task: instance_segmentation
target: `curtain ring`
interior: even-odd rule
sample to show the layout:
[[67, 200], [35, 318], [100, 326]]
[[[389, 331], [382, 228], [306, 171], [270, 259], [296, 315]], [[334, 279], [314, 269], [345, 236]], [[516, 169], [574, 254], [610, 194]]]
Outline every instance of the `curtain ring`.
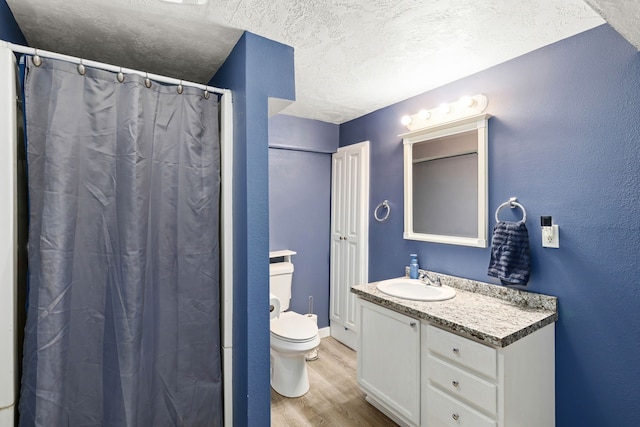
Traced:
[[147, 88], [151, 88], [152, 84], [151, 81], [148, 76], [148, 73], [145, 73], [146, 77], [145, 78], [144, 83]]
[[123, 83], [125, 79], [125, 76], [123, 72], [122, 71], [122, 67], [120, 67], [120, 69], [118, 73], [117, 74], [117, 78], [118, 82]]
[[177, 87], [177, 92], [178, 94], [182, 94], [183, 92], [183, 87], [182, 82], [184, 81], [180, 80], [180, 82], [178, 86]]
[[86, 68], [83, 63], [83, 59], [80, 59], [80, 62], [77, 67], [77, 70], [80, 75], [85, 75], [86, 73]]
[[42, 64], [42, 60], [40, 56], [38, 54], [37, 49], [34, 49], [34, 55], [32, 58], [32, 62], [36, 67], [40, 67]]
[[210, 98], [210, 94], [208, 90], [206, 89], [205, 88], [203, 95], [205, 99], [209, 99]]

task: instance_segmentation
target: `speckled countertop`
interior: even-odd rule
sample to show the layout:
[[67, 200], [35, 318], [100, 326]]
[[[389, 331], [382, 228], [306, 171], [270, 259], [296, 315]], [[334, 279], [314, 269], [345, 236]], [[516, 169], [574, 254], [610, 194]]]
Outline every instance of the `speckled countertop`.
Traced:
[[533, 293], [491, 284], [430, 272], [430, 275], [438, 276], [442, 284], [456, 288], [456, 295], [453, 299], [436, 302], [415, 301], [394, 297], [383, 293], [376, 288], [377, 282], [352, 287], [351, 291], [363, 299], [417, 319], [421, 319], [459, 334], [493, 346], [504, 347], [557, 320], [558, 318], [556, 297]]

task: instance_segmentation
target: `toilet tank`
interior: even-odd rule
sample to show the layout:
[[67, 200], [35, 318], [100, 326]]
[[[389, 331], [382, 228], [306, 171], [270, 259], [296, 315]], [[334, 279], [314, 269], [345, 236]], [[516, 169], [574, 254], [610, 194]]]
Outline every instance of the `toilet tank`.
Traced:
[[292, 263], [288, 262], [280, 262], [278, 263], [272, 263], [269, 265], [270, 273], [270, 293], [277, 297], [280, 301], [280, 310], [285, 311], [289, 308], [291, 293], [292, 278], [294, 267]]

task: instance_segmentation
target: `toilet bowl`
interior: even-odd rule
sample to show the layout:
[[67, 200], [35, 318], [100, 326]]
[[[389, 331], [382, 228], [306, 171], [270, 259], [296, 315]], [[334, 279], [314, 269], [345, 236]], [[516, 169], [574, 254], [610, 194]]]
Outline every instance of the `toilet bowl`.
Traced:
[[305, 354], [319, 346], [320, 342], [317, 325], [309, 317], [293, 312], [281, 312], [279, 317], [270, 320], [271, 386], [278, 393], [286, 397], [301, 397], [310, 389]]

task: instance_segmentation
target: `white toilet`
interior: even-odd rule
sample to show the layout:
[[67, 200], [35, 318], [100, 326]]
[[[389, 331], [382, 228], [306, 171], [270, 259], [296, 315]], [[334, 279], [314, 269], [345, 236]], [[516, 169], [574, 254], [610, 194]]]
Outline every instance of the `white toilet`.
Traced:
[[271, 387], [278, 393], [286, 397], [298, 397], [304, 395], [309, 389], [309, 383], [305, 355], [320, 345], [320, 339], [316, 323], [308, 317], [291, 311], [287, 311], [290, 302], [292, 279], [294, 268], [291, 262], [270, 263], [270, 293], [280, 300], [280, 315], [270, 320]]

